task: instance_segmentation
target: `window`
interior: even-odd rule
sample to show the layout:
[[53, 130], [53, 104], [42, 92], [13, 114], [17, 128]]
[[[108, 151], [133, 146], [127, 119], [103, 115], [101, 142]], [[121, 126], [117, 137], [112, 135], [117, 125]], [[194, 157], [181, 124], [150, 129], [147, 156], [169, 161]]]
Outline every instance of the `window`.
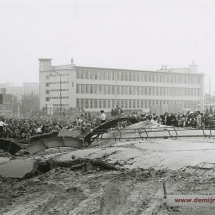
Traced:
[[76, 72], [76, 76], [78, 80], [80, 78], [80, 74], [78, 69]]
[[90, 99], [90, 108], [93, 108], [93, 99]]
[[140, 78], [140, 73], [137, 73], [137, 81], [141, 81]]
[[108, 108], [111, 108], [111, 101], [112, 100], [108, 99]]
[[81, 92], [83, 95], [84, 91], [84, 87], [85, 86], [81, 85]]
[[94, 93], [97, 94], [98, 94], [99, 88], [99, 86], [98, 85], [94, 85]]
[[112, 89], [112, 94], [115, 94], [115, 86], [113, 84]]
[[100, 98], [99, 103], [99, 108], [102, 108], [102, 100]]
[[94, 108], [98, 108], [98, 100], [96, 98], [94, 101]]
[[89, 71], [87, 70], [85, 70], [85, 78], [88, 79], [89, 79]]
[[49, 87], [49, 83], [46, 83], [46, 87]]
[[78, 107], [80, 107], [80, 102], [79, 104], [80, 100], [81, 99], [76, 99], [76, 107], [80, 108]]
[[117, 94], [120, 94], [120, 86], [117, 86]]
[[121, 100], [121, 108], [124, 108], [124, 100]]
[[112, 73], [112, 80], [115, 80], [115, 72], [114, 71], [110, 72]]
[[129, 76], [127, 71], [126, 73], [125, 71], [125, 81], [128, 81], [128, 76]]
[[134, 71], [133, 76], [133, 81], [136, 81], [136, 73]]
[[111, 80], [111, 73], [112, 72], [108, 71], [108, 80]]
[[89, 99], [85, 99], [85, 108], [89, 108]]
[[120, 72], [117, 72], [117, 80], [120, 81]]
[[98, 74], [99, 78], [97, 79], [102, 80], [103, 76], [102, 75], [102, 71], [98, 71]]
[[46, 94], [49, 94], [49, 90], [46, 90]]
[[142, 94], [140, 93], [141, 87], [137, 87], [137, 95], [138, 95]]
[[144, 75], [145, 74], [141, 73], [141, 81], [144, 82], [145, 80], [144, 79]]
[[121, 86], [121, 93], [123, 96], [125, 92], [125, 88], [124, 90], [125, 86]]
[[90, 85], [90, 94], [93, 94], [93, 89], [94, 85]]
[[49, 101], [50, 100], [49, 97], [46, 97], [46, 101]]
[[137, 93], [137, 87], [134, 86], [132, 91], [133, 95], [136, 95]]
[[154, 74], [150, 75], [152, 76], [151, 79], [152, 82], [154, 82]]
[[106, 108], [106, 101], [108, 100], [104, 99], [103, 102], [103, 108]]
[[92, 70], [88, 71], [90, 72], [90, 79], [94, 79], [94, 71]]
[[132, 76], [132, 72], [129, 72], [129, 81], [133, 81]]
[[95, 80], [98, 80], [98, 71], [95, 71]]
[[99, 85], [99, 94], [102, 94], [102, 85]]
[[111, 86], [108, 86], [108, 94], [111, 94]]
[[84, 99], [81, 99], [81, 108], [84, 108]]
[[130, 99], [129, 102], [129, 108], [132, 108], [132, 103]]
[[49, 79], [49, 75], [46, 75], [46, 79]]
[[144, 87], [140, 87], [140, 95], [144, 95]]
[[84, 72], [85, 71], [81, 70], [80, 71], [81, 74], [80, 79], [83, 79], [84, 77]]
[[121, 72], [121, 81], [124, 81], [125, 79], [125, 73], [123, 72]]
[[139, 100], [135, 101], [137, 102], [137, 108], [140, 108], [140, 104], [139, 106], [140, 101]]
[[132, 95], [132, 88], [133, 87], [129, 86], [129, 95]]

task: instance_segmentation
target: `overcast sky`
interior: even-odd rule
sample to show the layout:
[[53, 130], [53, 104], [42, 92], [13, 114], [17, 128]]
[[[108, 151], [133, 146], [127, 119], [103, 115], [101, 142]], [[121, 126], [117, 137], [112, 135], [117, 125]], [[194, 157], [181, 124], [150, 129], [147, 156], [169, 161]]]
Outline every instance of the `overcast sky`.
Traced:
[[[119, 68], [149, 70], [156, 70], [161, 68], [161, 65], [168, 65], [169, 68], [186, 68], [194, 61], [198, 68], [198, 72], [202, 72], [206, 74], [205, 78], [207, 85], [210, 76], [211, 80], [212, 91], [215, 91], [215, 84], [213, 83], [215, 75], [215, 0], [200, 0], [153, 0], [132, 0], [128, 1], [124, 0], [89, 0], [85, 1], [81, 0], [0, 0], [0, 83], [9, 81], [20, 86], [23, 82], [38, 82], [39, 78], [38, 70], [39, 66], [38, 58], [53, 58], [52, 65], [58, 65], [69, 64], [72, 56], [75, 64], [79, 66], [85, 66]], [[208, 85], [205, 89], [208, 91]]]

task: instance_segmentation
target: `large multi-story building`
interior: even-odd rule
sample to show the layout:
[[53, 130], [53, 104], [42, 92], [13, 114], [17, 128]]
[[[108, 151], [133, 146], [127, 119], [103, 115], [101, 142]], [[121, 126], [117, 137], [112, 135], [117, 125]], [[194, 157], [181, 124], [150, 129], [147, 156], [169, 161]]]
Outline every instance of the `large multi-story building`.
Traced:
[[39, 93], [39, 83], [23, 83], [23, 86], [16, 86], [12, 83], [8, 82], [9, 83], [0, 83], [0, 88], [4, 88], [6, 90], [6, 94], [19, 95], [23, 96], [24, 95], [28, 95], [32, 93], [36, 94], [37, 96]]
[[59, 66], [51, 66], [51, 59], [39, 59], [39, 66], [40, 98], [40, 108], [51, 106], [55, 108], [59, 108], [61, 103], [61, 108], [76, 107], [83, 108], [88, 111], [97, 111], [102, 109], [108, 111], [117, 105], [124, 109], [138, 109], [149, 110], [151, 106], [160, 105], [181, 105], [185, 109], [197, 109], [198, 106], [202, 111], [204, 100], [204, 73], [197, 73], [197, 66], [193, 64], [186, 68], [168, 69], [165, 65], [162, 69], [155, 71], [133, 70], [124, 69], [102, 68], [76, 66], [71, 59], [71, 64]]

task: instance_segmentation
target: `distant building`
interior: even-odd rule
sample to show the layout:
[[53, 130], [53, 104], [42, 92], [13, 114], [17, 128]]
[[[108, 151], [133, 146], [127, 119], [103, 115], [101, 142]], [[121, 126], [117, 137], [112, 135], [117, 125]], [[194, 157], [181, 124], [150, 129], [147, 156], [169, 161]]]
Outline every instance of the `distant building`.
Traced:
[[10, 94], [6, 94], [5, 89], [6, 88], [0, 88], [0, 116], [2, 115], [6, 115], [10, 114], [8, 115], [12, 114], [12, 95]]
[[204, 73], [197, 73], [197, 65], [190, 65], [189, 68], [185, 68], [167, 69], [167, 66], [163, 66], [161, 70], [152, 71], [120, 69], [89, 67], [76, 66], [72, 60], [70, 65], [54, 66], [51, 65], [51, 59], [39, 59], [40, 104], [40, 108], [49, 107], [59, 108], [61, 103], [62, 107], [65, 108], [72, 107], [83, 108], [87, 111], [97, 111], [102, 109], [106, 111], [116, 107], [116, 105], [124, 109], [128, 109], [133, 110], [137, 109], [148, 110], [153, 106], [158, 105], [181, 105], [185, 110], [192, 109], [196, 109], [199, 105], [201, 110], [203, 109], [204, 97]]
[[19, 95], [26, 95], [24, 94], [28, 95], [32, 93], [32, 92], [38, 95], [39, 95], [39, 84], [37, 83], [23, 83], [23, 86], [16, 86], [12, 83], [0, 83], [0, 88], [4, 88], [6, 90], [6, 94]]

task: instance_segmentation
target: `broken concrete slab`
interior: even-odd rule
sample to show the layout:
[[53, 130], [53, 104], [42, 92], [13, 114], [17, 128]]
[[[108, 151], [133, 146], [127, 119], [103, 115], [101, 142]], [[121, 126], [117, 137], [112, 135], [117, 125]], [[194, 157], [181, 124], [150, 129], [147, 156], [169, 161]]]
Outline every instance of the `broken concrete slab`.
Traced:
[[[95, 159], [101, 159], [111, 164], [119, 163], [122, 166], [129, 169], [138, 168], [147, 169], [152, 167], [157, 170], [160, 169], [166, 169], [175, 170], [183, 168], [190, 165], [193, 166], [200, 164], [204, 162], [211, 163], [215, 163], [214, 150], [215, 152], [215, 140], [209, 140], [212, 142], [208, 143], [202, 141], [198, 138], [199, 143], [189, 139], [183, 140], [170, 140], [158, 139], [139, 141], [133, 141], [125, 142], [118, 143], [112, 147], [81, 150], [77, 150], [61, 156], [57, 158], [60, 161], [68, 161], [73, 159], [72, 156], [84, 158]], [[202, 140], [206, 140], [203, 137]]]
[[42, 139], [33, 143], [25, 148], [25, 150], [31, 154], [33, 154], [37, 153], [41, 151], [43, 151], [49, 148], [62, 147], [83, 148], [83, 140], [77, 138], [71, 137], [48, 137], [50, 138]]
[[16, 153], [22, 149], [22, 148], [16, 140], [11, 138], [0, 138], [0, 149], [1, 149], [11, 154], [12, 155], [16, 154]]
[[[44, 172], [49, 171], [48, 166], [44, 166], [47, 163], [43, 162], [40, 162], [42, 161], [38, 159], [28, 158], [18, 159], [11, 160], [5, 163], [1, 164], [0, 165], [0, 176], [4, 177], [5, 178], [22, 178], [36, 174], [41, 171]], [[44, 168], [48, 168], [43, 171], [43, 165], [44, 167]]]
[[14, 178], [23, 178], [26, 174], [31, 172], [33, 169], [36, 162], [36, 160], [31, 158], [32, 159], [17, 159], [11, 160], [5, 163], [0, 165], [0, 174], [2, 177], [9, 178], [9, 177]]
[[10, 160], [10, 158], [8, 157], [0, 157], [0, 164], [3, 163], [4, 163]]

